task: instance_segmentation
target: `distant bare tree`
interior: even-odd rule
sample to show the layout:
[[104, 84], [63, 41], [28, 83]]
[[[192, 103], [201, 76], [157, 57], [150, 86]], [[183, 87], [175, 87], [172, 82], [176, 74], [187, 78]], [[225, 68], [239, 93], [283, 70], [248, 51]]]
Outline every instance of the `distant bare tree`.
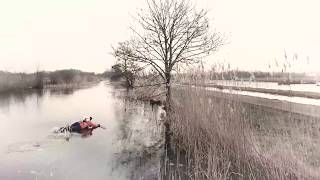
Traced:
[[209, 31], [209, 22], [207, 18], [207, 11], [205, 10], [196, 11], [193, 6], [189, 1], [179, 0], [151, 0], [146, 2], [148, 3], [148, 8], [138, 13], [137, 19], [139, 26], [139, 31], [137, 28], [131, 27], [135, 35], [132, 40], [128, 41], [128, 47], [131, 51], [121, 51], [123, 57], [125, 57], [133, 61], [148, 65], [157, 71], [166, 85], [166, 89], [167, 103], [169, 103], [171, 94], [171, 83], [172, 71], [176, 69], [178, 64], [183, 64], [187, 65], [200, 62], [202, 58], [217, 50], [218, 47], [222, 45], [222, 38], [219, 33]]
[[118, 47], [117, 48], [113, 48], [113, 54], [117, 59], [117, 64], [111, 67], [114, 69], [117, 68], [125, 78], [126, 80], [127, 86], [128, 88], [132, 88], [134, 87], [134, 83], [136, 79], [139, 72], [143, 70], [145, 66], [139, 66], [135, 59], [132, 58], [133, 55], [132, 48], [130, 48], [130, 43], [127, 41], [123, 42], [120, 42]]

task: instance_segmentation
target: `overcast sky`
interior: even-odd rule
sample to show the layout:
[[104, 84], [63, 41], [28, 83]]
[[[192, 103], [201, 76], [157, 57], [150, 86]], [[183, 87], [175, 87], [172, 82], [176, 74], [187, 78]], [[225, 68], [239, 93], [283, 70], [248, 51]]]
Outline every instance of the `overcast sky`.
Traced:
[[[135, 14], [139, 8], [143, 8], [146, 0], [119, 0], [113, 1], [101, 0], [0, 0], [0, 70], [32, 72], [39, 68], [43, 70], [51, 70], [67, 68], [74, 68], [88, 71], [101, 72], [108, 68], [114, 63], [114, 59], [110, 54], [112, 45], [129, 38], [131, 33], [128, 27], [133, 21], [131, 16]], [[269, 63], [273, 69], [278, 69], [275, 64], [275, 59], [282, 62], [285, 50], [289, 57], [297, 53], [298, 61], [293, 64], [293, 70], [302, 71], [320, 71], [320, 25], [319, 21], [320, 15], [320, 1], [315, 0], [199, 0], [191, 1], [200, 8], [204, 7], [210, 10], [209, 17], [214, 28], [226, 36], [228, 44], [221, 48], [219, 52], [209, 58], [209, 65], [218, 62], [229, 62], [231, 67], [249, 70], [268, 70]]]

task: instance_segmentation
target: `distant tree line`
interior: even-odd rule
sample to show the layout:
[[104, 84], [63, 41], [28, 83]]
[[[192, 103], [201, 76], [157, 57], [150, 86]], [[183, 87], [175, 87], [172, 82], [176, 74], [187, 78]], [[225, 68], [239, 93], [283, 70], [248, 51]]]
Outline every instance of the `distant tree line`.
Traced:
[[99, 80], [99, 76], [92, 72], [84, 72], [79, 70], [71, 69], [66, 69], [62, 70], [59, 70], [51, 72], [45, 71], [38, 71], [34, 73], [15, 73], [3, 71], [0, 71], [0, 92], [7, 91], [23, 89], [41, 89], [48, 85], [69, 84], [77, 84], [89, 82], [94, 82]]
[[52, 72], [48, 73], [48, 75], [46, 81], [47, 83], [55, 85], [56, 84], [67, 84], [76, 83], [89, 82], [93, 82], [97, 80], [97, 76], [92, 72], [85, 72], [78, 70], [72, 69], [68, 69], [70, 70], [59, 70]]

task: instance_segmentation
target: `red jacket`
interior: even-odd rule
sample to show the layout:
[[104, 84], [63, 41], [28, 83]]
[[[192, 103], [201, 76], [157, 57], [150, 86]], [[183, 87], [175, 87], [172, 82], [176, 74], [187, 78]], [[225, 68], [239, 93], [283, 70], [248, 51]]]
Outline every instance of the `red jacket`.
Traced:
[[80, 125], [81, 129], [91, 128], [95, 128], [99, 126], [98, 125], [93, 123], [90, 121], [84, 121], [80, 122]]

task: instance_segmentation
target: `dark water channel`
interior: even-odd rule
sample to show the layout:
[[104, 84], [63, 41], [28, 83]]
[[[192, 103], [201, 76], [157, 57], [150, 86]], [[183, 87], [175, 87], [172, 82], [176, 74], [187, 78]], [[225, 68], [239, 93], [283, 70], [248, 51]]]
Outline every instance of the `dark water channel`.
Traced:
[[[79, 180], [86, 179], [98, 180], [103, 179], [117, 180], [136, 179], [157, 179], [160, 167], [160, 159], [162, 148], [160, 117], [162, 111], [160, 107], [152, 107], [147, 103], [137, 101], [133, 102], [120, 97], [126, 90], [118, 88], [108, 82], [102, 82], [94, 86], [80, 89], [56, 90], [47, 90], [39, 92], [32, 91], [0, 95], [0, 180], [33, 179], [75, 179]], [[95, 129], [91, 135], [71, 134], [56, 134], [52, 132], [53, 128], [67, 125], [79, 120], [88, 115], [93, 116], [93, 122], [103, 124], [107, 129]]]

